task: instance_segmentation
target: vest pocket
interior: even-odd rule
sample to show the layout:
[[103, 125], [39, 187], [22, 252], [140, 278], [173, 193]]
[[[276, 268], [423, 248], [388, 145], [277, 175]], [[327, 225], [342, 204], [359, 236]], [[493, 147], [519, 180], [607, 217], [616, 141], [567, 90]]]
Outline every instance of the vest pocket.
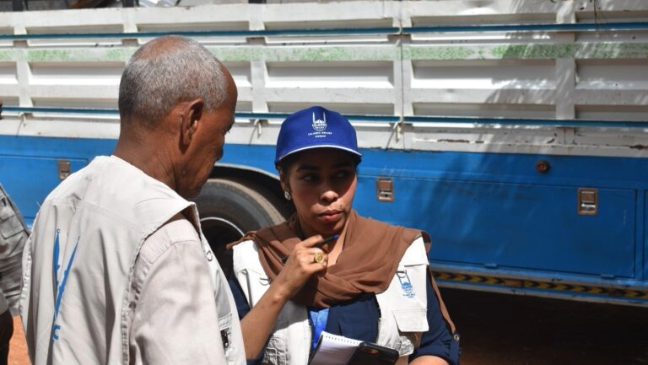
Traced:
[[287, 347], [286, 343], [280, 338], [273, 335], [269, 339], [264, 352], [263, 360], [263, 364], [282, 365], [288, 365], [288, 356], [285, 350]]
[[258, 301], [267, 290], [270, 284], [270, 281], [265, 273], [256, 271], [256, 270], [246, 268], [236, 272], [237, 279], [245, 295], [249, 305], [251, 307], [255, 306]]
[[392, 310], [392, 316], [395, 323], [398, 335], [391, 338], [386, 345], [398, 351], [400, 356], [406, 356], [412, 354], [420, 344], [421, 335], [428, 330], [427, 315], [425, 308], [407, 308], [405, 309], [396, 309]]
[[[398, 351], [400, 357], [407, 356], [413, 353], [415, 349], [413, 344], [405, 334], [398, 332], [394, 325], [393, 321], [386, 318], [381, 318], [379, 321], [379, 325], [383, 332], [379, 333], [379, 337], [376, 342], [380, 345], [388, 347]], [[391, 331], [387, 329], [391, 329]]]
[[399, 331], [402, 332], [426, 332], [428, 329], [427, 314], [425, 308], [407, 308], [409, 309], [397, 310], [393, 310], [393, 314]]

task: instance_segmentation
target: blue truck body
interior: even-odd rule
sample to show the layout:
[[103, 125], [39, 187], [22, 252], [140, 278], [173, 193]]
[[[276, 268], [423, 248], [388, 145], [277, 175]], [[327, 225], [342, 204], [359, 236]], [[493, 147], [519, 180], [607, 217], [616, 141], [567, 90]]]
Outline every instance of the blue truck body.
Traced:
[[[430, 233], [434, 243], [429, 257], [442, 284], [462, 288], [524, 293], [576, 299], [643, 305], [648, 301], [648, 241], [645, 230], [648, 205], [648, 160], [635, 158], [572, 157], [517, 154], [401, 151], [364, 149], [355, 206], [360, 214], [395, 224], [420, 228]], [[60, 182], [57, 172], [59, 159], [69, 160], [73, 171], [78, 171], [98, 155], [109, 155], [115, 146], [116, 140], [27, 137], [5, 137], [0, 137], [0, 168], [3, 184], [11, 194], [28, 222], [33, 222], [39, 206], [49, 192]], [[227, 144], [221, 165], [262, 170], [274, 175], [274, 147]], [[600, 213], [592, 217], [577, 214], [577, 190], [582, 187], [599, 189]], [[376, 182], [377, 178], [393, 178], [394, 202], [382, 202], [376, 198]], [[539, 173], [535, 168], [540, 160], [550, 164], [549, 173]]]

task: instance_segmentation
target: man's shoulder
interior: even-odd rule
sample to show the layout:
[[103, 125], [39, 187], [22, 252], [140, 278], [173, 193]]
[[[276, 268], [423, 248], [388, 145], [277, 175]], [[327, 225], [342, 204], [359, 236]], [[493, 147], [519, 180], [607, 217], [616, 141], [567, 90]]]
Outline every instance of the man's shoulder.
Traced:
[[177, 245], [187, 243], [201, 245], [201, 240], [195, 228], [188, 219], [178, 215], [170, 220], [145, 239], [139, 254], [139, 260], [143, 260], [149, 263], [154, 263], [167, 251]]
[[173, 215], [189, 207], [191, 203], [179, 195], [167, 185], [147, 175], [142, 171], [115, 156], [101, 156], [94, 159], [89, 165], [70, 176], [49, 194], [41, 209], [49, 211], [51, 207], [66, 207], [68, 212], [78, 212], [80, 207], [87, 207], [83, 214], [96, 214], [123, 222], [132, 222], [140, 227], [139, 232], [151, 232], [159, 227]]
[[[156, 268], [164, 267], [168, 270], [175, 270], [176, 264], [180, 264], [193, 257], [202, 259], [204, 254], [200, 238], [194, 227], [186, 218], [177, 216], [166, 223], [145, 239], [139, 251], [135, 264], [132, 285], [135, 292], [140, 292], [145, 284], [149, 279], [150, 273]], [[182, 258], [173, 253], [175, 248], [183, 248], [177, 251], [182, 253]]]

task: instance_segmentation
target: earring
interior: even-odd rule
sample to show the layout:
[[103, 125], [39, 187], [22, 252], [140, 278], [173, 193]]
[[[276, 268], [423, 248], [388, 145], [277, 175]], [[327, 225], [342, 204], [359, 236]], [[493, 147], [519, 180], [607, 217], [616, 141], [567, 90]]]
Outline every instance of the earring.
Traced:
[[284, 191], [284, 195], [285, 199], [289, 201], [291, 200], [291, 196], [289, 192], [288, 191]]

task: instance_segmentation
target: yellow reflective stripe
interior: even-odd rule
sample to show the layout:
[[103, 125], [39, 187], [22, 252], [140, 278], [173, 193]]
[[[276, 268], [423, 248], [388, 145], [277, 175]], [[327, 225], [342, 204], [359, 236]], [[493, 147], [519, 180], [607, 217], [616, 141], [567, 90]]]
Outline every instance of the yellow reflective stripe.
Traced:
[[439, 280], [474, 283], [516, 288], [540, 289], [544, 290], [563, 291], [595, 295], [606, 295], [614, 297], [623, 297], [627, 298], [648, 300], [648, 291], [632, 289], [622, 289], [583, 285], [584, 284], [573, 284], [526, 280], [499, 277], [443, 272], [434, 272], [434, 276]]

